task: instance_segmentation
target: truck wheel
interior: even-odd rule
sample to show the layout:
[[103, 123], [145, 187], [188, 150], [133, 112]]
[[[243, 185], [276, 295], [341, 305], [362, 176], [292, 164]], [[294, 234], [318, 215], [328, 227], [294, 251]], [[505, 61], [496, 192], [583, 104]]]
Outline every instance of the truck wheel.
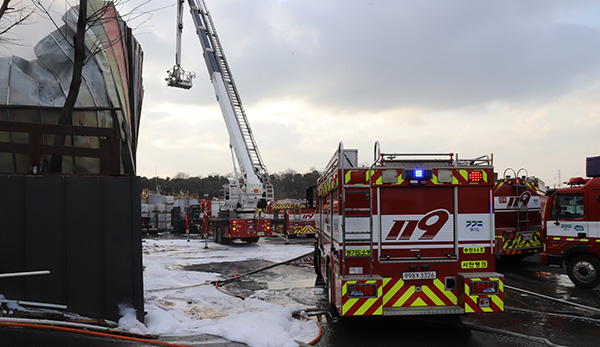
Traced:
[[331, 316], [335, 318], [339, 318], [339, 313], [336, 306], [334, 302], [335, 300], [334, 298], [332, 272], [330, 266], [330, 264], [328, 264], [327, 271], [327, 295], [328, 309], [331, 314]]
[[581, 254], [569, 259], [567, 267], [568, 276], [575, 285], [584, 288], [592, 288], [600, 284], [600, 261], [592, 255]]
[[517, 254], [513, 255], [500, 255], [499, 258], [505, 263], [511, 265], [516, 265], [522, 261], [524, 259], [530, 255], [531, 254]]
[[319, 280], [320, 278], [322, 282], [321, 264], [321, 261], [320, 250], [317, 243], [315, 243], [315, 245], [313, 255], [313, 264], [315, 273]]
[[221, 227], [215, 227], [214, 230], [214, 237], [215, 241], [217, 244], [221, 244], [222, 242], [221, 231]]

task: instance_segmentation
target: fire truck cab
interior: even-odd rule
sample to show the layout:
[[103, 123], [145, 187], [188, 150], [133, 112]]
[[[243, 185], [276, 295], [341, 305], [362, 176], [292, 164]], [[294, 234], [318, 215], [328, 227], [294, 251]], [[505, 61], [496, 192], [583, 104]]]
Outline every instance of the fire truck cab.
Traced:
[[592, 288], [600, 284], [600, 157], [587, 157], [587, 175], [590, 179], [579, 178], [571, 180], [571, 187], [558, 189], [549, 192], [550, 196], [544, 212], [544, 222], [542, 230], [542, 236], [544, 243], [544, 251], [541, 255], [541, 262], [550, 266], [561, 267], [566, 264], [568, 276], [575, 285], [585, 288]]
[[475, 312], [496, 312], [504, 310], [504, 276], [495, 272], [494, 235], [492, 193], [494, 182], [491, 156], [483, 156], [475, 159], [461, 160], [455, 154], [416, 154], [382, 153], [376, 141], [374, 162], [368, 167], [358, 165], [358, 150], [344, 149], [341, 143], [317, 183], [316, 194], [317, 221], [316, 228], [315, 272], [327, 284], [329, 304], [333, 312], [343, 316], [450, 314], [461, 314]]

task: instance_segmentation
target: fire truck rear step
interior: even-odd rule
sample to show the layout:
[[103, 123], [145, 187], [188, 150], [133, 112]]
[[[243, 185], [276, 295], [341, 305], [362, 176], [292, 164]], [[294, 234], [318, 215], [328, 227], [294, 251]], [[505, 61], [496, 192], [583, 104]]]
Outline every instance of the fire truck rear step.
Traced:
[[443, 307], [434, 308], [430, 307], [412, 307], [394, 308], [384, 307], [383, 312], [383, 316], [391, 316], [414, 315], [430, 315], [453, 314], [464, 314], [465, 310], [459, 306], [445, 306]]

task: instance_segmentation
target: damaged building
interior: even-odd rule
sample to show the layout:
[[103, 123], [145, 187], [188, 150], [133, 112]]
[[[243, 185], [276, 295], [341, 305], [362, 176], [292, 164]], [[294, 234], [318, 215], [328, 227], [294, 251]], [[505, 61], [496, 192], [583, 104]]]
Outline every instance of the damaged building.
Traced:
[[[73, 68], [73, 41], [79, 12], [77, 5], [63, 15], [64, 25], [41, 39], [34, 47], [36, 59], [28, 60], [15, 56], [0, 56], [0, 188], [3, 192], [0, 207], [3, 244], [12, 245], [0, 255], [0, 274], [45, 270], [51, 271], [49, 275], [31, 276], [0, 280], [0, 292], [5, 298], [66, 305], [67, 310], [97, 318], [118, 319], [120, 304], [133, 306], [141, 319], [143, 312], [143, 297], [140, 220], [140, 186], [136, 171], [136, 153], [143, 95], [142, 76], [143, 53], [131, 30], [110, 1], [88, 0], [88, 14], [98, 15], [85, 32], [86, 57], [79, 94], [69, 121], [58, 123], [69, 90]], [[58, 159], [59, 170], [51, 170], [51, 162]]]

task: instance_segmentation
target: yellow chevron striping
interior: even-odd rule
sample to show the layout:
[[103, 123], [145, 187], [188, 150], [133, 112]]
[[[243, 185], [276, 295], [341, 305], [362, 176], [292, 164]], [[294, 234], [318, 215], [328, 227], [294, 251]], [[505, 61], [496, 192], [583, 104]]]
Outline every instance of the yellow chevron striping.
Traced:
[[413, 307], [428, 306], [420, 297], [416, 299], [410, 306]]
[[393, 305], [394, 306], [403, 306], [403, 305], [415, 292], [414, 287], [410, 287]]
[[444, 283], [441, 280], [438, 279], [434, 280], [434, 284], [439, 290], [442, 293], [454, 304], [456, 305], [457, 303], [457, 296], [451, 291], [447, 291], [446, 292]]
[[446, 304], [427, 286], [423, 286], [422, 289], [423, 293], [425, 293], [429, 299], [430, 299], [436, 304], [434, 305], [441, 306]]

